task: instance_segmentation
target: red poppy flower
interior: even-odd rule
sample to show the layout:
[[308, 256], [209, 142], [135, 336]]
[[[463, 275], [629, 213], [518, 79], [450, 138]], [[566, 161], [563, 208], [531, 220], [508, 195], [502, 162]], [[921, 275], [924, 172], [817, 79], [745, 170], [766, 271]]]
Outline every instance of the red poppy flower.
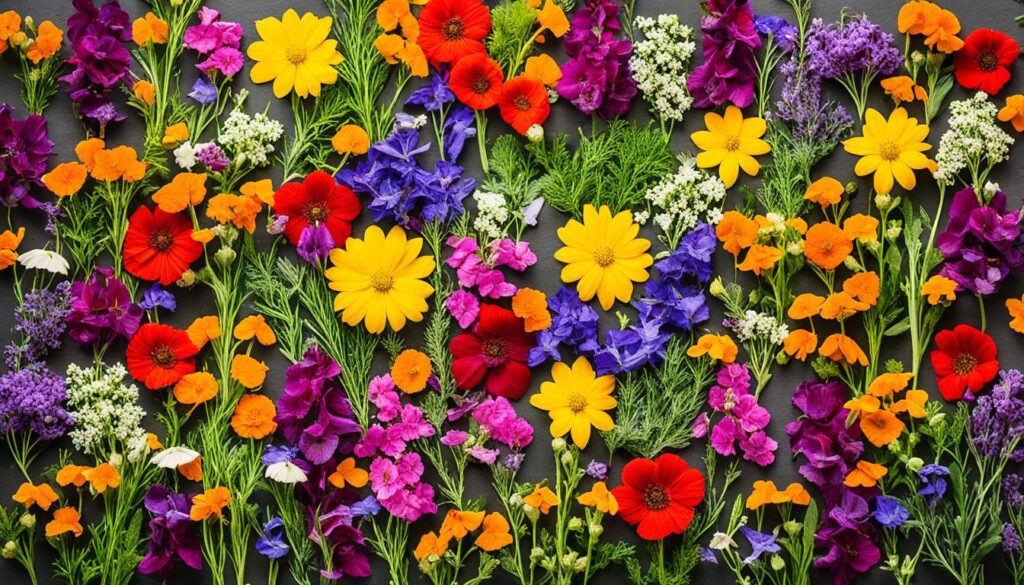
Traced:
[[622, 470], [622, 485], [611, 490], [619, 505], [619, 516], [628, 523], [637, 526], [638, 535], [645, 540], [659, 540], [673, 534], [681, 534], [693, 520], [695, 507], [702, 502], [705, 492], [705, 479], [698, 470], [690, 468], [684, 460], [676, 455], [665, 452], [654, 460], [640, 458], [629, 461]]
[[997, 94], [1010, 78], [1010, 69], [1014, 64], [1020, 52], [1020, 48], [1016, 41], [1002, 32], [984, 28], [973, 31], [965, 40], [963, 48], [955, 54], [954, 71], [957, 82], [966, 89], [977, 89], [992, 95]]
[[345, 186], [339, 185], [329, 173], [322, 171], [313, 171], [302, 183], [292, 182], [283, 184], [274, 195], [274, 213], [289, 217], [284, 229], [284, 234], [292, 245], [297, 245], [304, 229], [311, 224], [324, 224], [333, 238], [335, 247], [342, 247], [351, 233], [351, 223], [358, 215], [361, 210], [361, 204], [352, 190]]
[[177, 280], [190, 264], [203, 254], [203, 245], [192, 239], [193, 227], [192, 223], [185, 215], [177, 213], [168, 213], [158, 208], [152, 210], [141, 205], [130, 218], [124, 244], [123, 254], [124, 268], [131, 274], [143, 280], [158, 281], [165, 286]]
[[530, 127], [536, 124], [543, 124], [549, 116], [551, 109], [547, 91], [543, 83], [534, 77], [518, 76], [505, 83], [498, 101], [501, 117], [519, 133], [525, 135]]
[[166, 324], [148, 323], [141, 326], [129, 343], [126, 350], [126, 362], [129, 373], [151, 390], [159, 389], [176, 383], [186, 375], [196, 371], [195, 355], [200, 351], [191, 341], [186, 331], [176, 329]]
[[434, 63], [453, 63], [470, 54], [486, 52], [482, 41], [491, 32], [491, 19], [488, 7], [480, 0], [432, 0], [421, 10], [419, 18], [420, 31], [417, 43], [427, 57]]
[[462, 333], [451, 340], [450, 349], [453, 356], [452, 372], [459, 388], [468, 390], [474, 388], [484, 381], [487, 392], [495, 396], [502, 396], [514, 400], [520, 398], [526, 391], [530, 382], [530, 370], [526, 363], [529, 351], [534, 346], [535, 333], [524, 331], [524, 322], [511, 311], [495, 305], [483, 304], [480, 308], [479, 320], [473, 331]]
[[949, 401], [962, 399], [967, 389], [976, 394], [998, 374], [999, 366], [996, 344], [991, 336], [969, 325], [958, 325], [952, 330], [941, 331], [935, 336], [936, 350], [931, 351], [930, 358], [937, 377], [937, 385], [942, 396]]
[[453, 67], [450, 73], [449, 85], [453, 92], [460, 101], [475, 110], [485, 110], [495, 105], [502, 92], [503, 82], [503, 74], [499, 65], [483, 53], [477, 53], [459, 60]]

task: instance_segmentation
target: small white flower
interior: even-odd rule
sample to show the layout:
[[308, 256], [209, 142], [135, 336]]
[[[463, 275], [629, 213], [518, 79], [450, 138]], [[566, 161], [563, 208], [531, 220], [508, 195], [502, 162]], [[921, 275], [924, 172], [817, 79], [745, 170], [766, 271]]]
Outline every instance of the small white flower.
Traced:
[[42, 249], [33, 249], [20, 254], [18, 259], [20, 264], [28, 269], [44, 270], [49, 272], [63, 275], [67, 275], [69, 267], [69, 263], [65, 258], [53, 251]]
[[186, 141], [173, 151], [173, 152], [177, 165], [183, 169], [190, 170], [196, 165], [198, 161], [196, 155], [197, 149], [192, 145], [190, 141]]
[[304, 471], [290, 461], [282, 461], [270, 465], [266, 468], [265, 477], [280, 483], [287, 484], [292, 484], [301, 483], [307, 481], [307, 477]]
[[151, 458], [150, 463], [159, 467], [167, 469], [175, 469], [182, 465], [190, 463], [196, 460], [200, 455], [198, 452], [186, 447], [177, 446], [165, 449], [157, 453]]
[[715, 550], [724, 550], [737, 546], [735, 542], [728, 534], [721, 532], [716, 532], [712, 537], [708, 547]]
[[532, 142], [536, 143], [544, 140], [544, 130], [542, 126], [538, 124], [534, 124], [527, 129], [526, 138]]

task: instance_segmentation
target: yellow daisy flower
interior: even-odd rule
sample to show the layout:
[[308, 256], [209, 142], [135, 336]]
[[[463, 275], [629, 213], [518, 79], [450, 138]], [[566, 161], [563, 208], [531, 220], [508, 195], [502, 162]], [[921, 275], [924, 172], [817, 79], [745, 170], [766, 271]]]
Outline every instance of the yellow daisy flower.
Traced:
[[908, 192], [916, 187], [916, 177], [914, 171], [931, 167], [933, 163], [922, 153], [932, 147], [923, 141], [928, 136], [929, 126], [917, 123], [917, 118], [909, 118], [906, 108], [895, 108], [887, 120], [874, 108], [867, 110], [862, 136], [853, 137], [844, 141], [844, 148], [848, 153], [861, 157], [855, 168], [855, 172], [859, 177], [874, 173], [874, 190], [880, 194], [890, 194], [896, 181]]
[[257, 20], [255, 24], [261, 40], [253, 43], [247, 49], [248, 57], [256, 62], [250, 71], [251, 82], [260, 84], [273, 81], [273, 90], [276, 98], [283, 98], [293, 91], [300, 97], [319, 96], [322, 85], [332, 85], [337, 81], [338, 73], [335, 67], [343, 61], [343, 57], [336, 49], [337, 41], [327, 38], [331, 31], [332, 17], [317, 18], [313, 13], [306, 13], [300, 18], [294, 9], [288, 9], [280, 20], [272, 17]]
[[732, 187], [737, 181], [740, 169], [750, 176], [756, 176], [761, 166], [754, 157], [771, 152], [770, 144], [760, 138], [765, 134], [767, 127], [765, 121], [759, 117], [744, 118], [741, 109], [731, 105], [726, 108], [724, 117], [714, 112], [705, 113], [705, 123], [707, 130], [695, 132], [690, 137], [695, 145], [703, 151], [696, 157], [697, 166], [702, 169], [718, 167], [719, 175], [726, 188]]
[[419, 256], [423, 243], [421, 238], [407, 239], [405, 231], [399, 226], [393, 227], [387, 235], [378, 226], [369, 226], [362, 239], [350, 237], [346, 240], [345, 249], [333, 249], [329, 255], [333, 266], [325, 271], [331, 289], [339, 292], [335, 299], [334, 310], [342, 312], [342, 322], [353, 327], [363, 321], [369, 333], [380, 334], [388, 323], [394, 332], [401, 330], [407, 321], [420, 322], [428, 308], [427, 300], [434, 291], [433, 287], [422, 280], [431, 274], [435, 267], [434, 256]]
[[614, 428], [614, 423], [607, 411], [617, 407], [617, 401], [611, 395], [615, 385], [615, 378], [611, 375], [597, 377], [593, 368], [585, 357], [580, 356], [571, 367], [560, 361], [552, 366], [552, 381], [543, 383], [538, 394], [531, 396], [530, 404], [539, 409], [548, 411], [552, 420], [550, 431], [553, 437], [561, 437], [571, 432], [572, 441], [581, 449], [588, 445], [592, 426], [603, 432]]
[[633, 282], [645, 282], [649, 276], [646, 269], [653, 264], [652, 256], [646, 253], [651, 244], [648, 240], [637, 237], [639, 225], [633, 222], [631, 211], [623, 211], [613, 217], [608, 207], [602, 205], [599, 211], [589, 204], [584, 207], [583, 222], [571, 220], [556, 232], [565, 246], [557, 251], [553, 257], [567, 265], [561, 270], [561, 280], [566, 283], [578, 282], [577, 289], [581, 300], [589, 302], [596, 294], [603, 309], [610, 310], [616, 299], [627, 303], [632, 296]]

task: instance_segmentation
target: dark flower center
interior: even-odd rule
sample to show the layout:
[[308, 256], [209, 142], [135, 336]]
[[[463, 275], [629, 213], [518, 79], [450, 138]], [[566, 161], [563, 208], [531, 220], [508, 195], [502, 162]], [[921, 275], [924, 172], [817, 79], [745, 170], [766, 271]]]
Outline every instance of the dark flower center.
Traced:
[[321, 223], [325, 221], [329, 218], [329, 208], [321, 202], [313, 202], [307, 204], [303, 209], [303, 216], [306, 221], [310, 223]]
[[471, 87], [475, 94], [483, 95], [486, 94], [490, 89], [492, 85], [488, 79], [481, 77], [475, 79], [472, 83]]
[[456, 41], [464, 38], [464, 28], [461, 18], [455, 17], [446, 21], [442, 26], [442, 36], [447, 41]]
[[382, 293], [388, 292], [393, 288], [394, 282], [393, 276], [389, 273], [383, 270], [379, 270], [370, 275], [370, 283], [372, 288], [376, 291]]
[[662, 486], [656, 484], [652, 484], [646, 488], [644, 495], [644, 501], [647, 508], [656, 511], [666, 509], [669, 505], [670, 499]]
[[996, 69], [998, 65], [998, 57], [994, 52], [988, 51], [978, 56], [978, 65], [981, 70], [985, 72], [990, 72]]
[[524, 96], [518, 96], [513, 102], [514, 107], [520, 111], [526, 112], [531, 108], [531, 104], [528, 98]]
[[166, 368], [172, 367], [176, 364], [177, 359], [172, 350], [168, 345], [159, 345], [150, 352], [152, 362], [158, 366]]
[[967, 353], [960, 353], [953, 361], [952, 367], [955, 373], [960, 376], [965, 376], [971, 373], [978, 364], [977, 358], [971, 354]]
[[167, 230], [159, 229], [151, 233], [150, 246], [158, 251], [163, 252], [171, 248], [174, 242], [173, 238]]
[[503, 340], [499, 339], [491, 339], [483, 342], [482, 347], [482, 352], [487, 358], [496, 359], [505, 357], [507, 349]]

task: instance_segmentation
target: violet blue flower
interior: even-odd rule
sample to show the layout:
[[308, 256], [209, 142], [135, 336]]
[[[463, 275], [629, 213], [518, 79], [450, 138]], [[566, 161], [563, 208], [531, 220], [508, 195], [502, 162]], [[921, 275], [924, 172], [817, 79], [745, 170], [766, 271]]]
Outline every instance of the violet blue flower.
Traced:
[[204, 76], [200, 76], [194, 83], [188, 96], [197, 102], [202, 105], [209, 105], [215, 102], [218, 97], [218, 89], [211, 81]]
[[265, 523], [262, 529], [261, 535], [256, 540], [255, 547], [258, 553], [270, 559], [278, 559], [284, 556], [290, 551], [290, 547], [285, 540], [285, 526], [283, 520], [279, 517], [275, 516]]
[[999, 190], [987, 205], [981, 205], [973, 188], [969, 187], [955, 193], [949, 212], [949, 221], [945, 230], [936, 240], [936, 246], [943, 255], [944, 263], [939, 273], [957, 282], [957, 291], [969, 291], [976, 295], [987, 296], [998, 292], [1004, 280], [1012, 273], [1019, 272], [1024, 266], [1024, 249], [1019, 242], [1021, 238], [1020, 210], [1007, 211], [1007, 196]]
[[950, 473], [947, 467], [936, 464], [928, 464], [921, 468], [917, 473], [921, 486], [917, 493], [924, 496], [929, 505], [934, 505], [944, 497], [947, 487], [947, 479]]
[[176, 493], [161, 484], [153, 484], [146, 493], [143, 502], [146, 509], [152, 516], [149, 522], [150, 536], [147, 546], [147, 552], [139, 564], [138, 571], [143, 574], [157, 574], [165, 578], [173, 572], [175, 560], [179, 560], [194, 570], [201, 570], [203, 566], [200, 542], [190, 533], [193, 525], [189, 515], [191, 506], [190, 497], [185, 494]]
[[143, 299], [138, 305], [147, 311], [161, 308], [171, 312], [175, 311], [177, 306], [175, 295], [158, 283], [154, 283], [143, 295]]
[[888, 529], [894, 529], [904, 524], [910, 517], [909, 512], [897, 499], [881, 495], [875, 497], [875, 509], [872, 515], [876, 522]]
[[47, 162], [53, 150], [53, 143], [48, 137], [48, 121], [40, 115], [31, 114], [20, 120], [15, 118], [13, 107], [5, 103], [0, 106], [0, 202], [9, 207], [20, 205], [27, 208], [35, 208], [41, 205], [33, 196], [33, 192], [41, 187], [41, 178], [46, 171]]
[[740, 527], [740, 531], [748, 541], [752, 548], [752, 553], [742, 560], [744, 564], [750, 564], [757, 560], [762, 554], [769, 553], [775, 553], [781, 551], [781, 546], [776, 543], [776, 538], [774, 534], [759, 532], [745, 525]]
[[296, 247], [296, 251], [303, 260], [314, 266], [320, 266], [327, 258], [335, 243], [325, 223], [317, 223], [308, 225], [303, 229]]
[[405, 105], [417, 105], [422, 107], [429, 112], [435, 112], [439, 111], [446, 105], [452, 103], [455, 99], [454, 93], [450, 89], [448, 85], [447, 74], [436, 73], [430, 77], [430, 83], [421, 87], [413, 92], [405, 101]]

